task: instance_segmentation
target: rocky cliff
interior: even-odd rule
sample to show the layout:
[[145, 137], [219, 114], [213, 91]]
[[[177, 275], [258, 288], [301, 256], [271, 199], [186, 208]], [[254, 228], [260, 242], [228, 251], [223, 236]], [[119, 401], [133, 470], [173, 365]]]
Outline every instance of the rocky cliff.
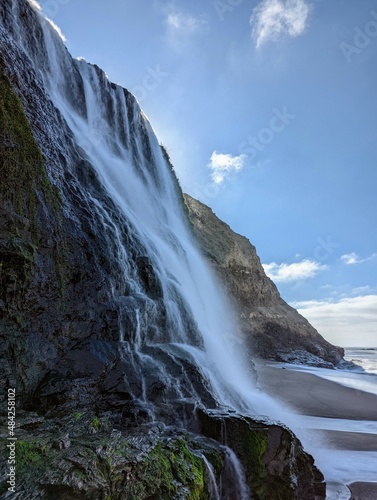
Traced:
[[[206, 284], [206, 268], [191, 242], [181, 211], [181, 193], [146, 118], [129, 92], [109, 82], [100, 68], [72, 59], [56, 31], [39, 13], [34, 2], [11, 0], [0, 4], [0, 341], [1, 345], [0, 380], [1, 425], [0, 432], [0, 498], [46, 499], [232, 499], [324, 499], [323, 477], [297, 439], [287, 428], [257, 416], [212, 368], [213, 362], [207, 355], [200, 326], [197, 276], [203, 275]], [[16, 470], [14, 486], [9, 478], [9, 444], [15, 418], [8, 412], [7, 397], [16, 392], [15, 462]], [[156, 213], [158, 225], [149, 223]]]
[[310, 325], [308, 321], [282, 299], [275, 284], [266, 276], [255, 248], [246, 238], [236, 233], [226, 224], [217, 218], [211, 209], [185, 193], [185, 200], [195, 236], [207, 259], [232, 299], [233, 305], [238, 314], [242, 344], [247, 346], [250, 356], [259, 356], [266, 359], [332, 368], [343, 360], [344, 350], [330, 344]]

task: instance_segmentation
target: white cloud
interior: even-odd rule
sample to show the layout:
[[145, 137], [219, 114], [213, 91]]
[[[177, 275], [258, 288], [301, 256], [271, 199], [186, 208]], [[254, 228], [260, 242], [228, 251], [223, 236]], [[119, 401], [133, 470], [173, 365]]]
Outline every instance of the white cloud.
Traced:
[[306, 30], [310, 7], [306, 0], [262, 0], [262, 2], [254, 8], [250, 21], [252, 28], [252, 33], [257, 49], [265, 43], [271, 40], [275, 41], [282, 35], [287, 35], [291, 37], [295, 37], [300, 35]]
[[215, 150], [212, 154], [210, 163], [208, 165], [212, 172], [211, 176], [213, 181], [217, 184], [221, 184], [232, 174], [239, 171], [243, 168], [248, 157], [244, 154], [237, 156], [233, 156], [229, 154], [217, 153]]
[[369, 295], [343, 298], [337, 301], [330, 299], [319, 301], [314, 300], [302, 302], [294, 302], [289, 305], [295, 308], [329, 341], [333, 343], [344, 347], [361, 346], [373, 347], [377, 346], [377, 295]]
[[320, 272], [326, 270], [327, 266], [319, 263], [319, 262], [307, 259], [305, 259], [300, 262], [289, 264], [284, 263], [280, 264], [273, 262], [269, 264], [263, 264], [263, 267], [267, 275], [275, 282], [291, 282], [300, 281], [314, 277]]
[[377, 258], [377, 253], [374, 253], [368, 257], [364, 258], [365, 259], [360, 258], [360, 256], [354, 252], [349, 253], [351, 254], [345, 254], [341, 256], [341, 259], [345, 264], [350, 265], [359, 264]]

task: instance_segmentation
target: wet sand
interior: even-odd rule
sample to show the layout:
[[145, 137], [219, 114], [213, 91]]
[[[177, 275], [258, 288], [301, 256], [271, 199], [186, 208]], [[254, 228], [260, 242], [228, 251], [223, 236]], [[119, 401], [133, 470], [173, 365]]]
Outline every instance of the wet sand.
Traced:
[[266, 364], [262, 362], [257, 365], [258, 377], [258, 382], [262, 390], [295, 408], [299, 414], [321, 417], [357, 420], [377, 420], [377, 396], [363, 391], [342, 386], [332, 381], [321, 378], [313, 374], [284, 368], [286, 365], [278, 363], [274, 364]]
[[[291, 370], [281, 363], [267, 363], [262, 361], [257, 364], [258, 384], [263, 391], [289, 405], [302, 415], [337, 419], [377, 421], [377, 396], [359, 390], [341, 386], [335, 382], [321, 378], [310, 373]], [[359, 432], [344, 432], [337, 430], [321, 430], [320, 433], [325, 436], [327, 441], [333, 449], [356, 451], [377, 451], [377, 435]], [[350, 500], [377, 500], [377, 463], [376, 465], [376, 483], [357, 482], [347, 485], [351, 492]]]
[[357, 482], [347, 486], [351, 489], [351, 496], [350, 500], [377, 500], [377, 483], [365, 483]]

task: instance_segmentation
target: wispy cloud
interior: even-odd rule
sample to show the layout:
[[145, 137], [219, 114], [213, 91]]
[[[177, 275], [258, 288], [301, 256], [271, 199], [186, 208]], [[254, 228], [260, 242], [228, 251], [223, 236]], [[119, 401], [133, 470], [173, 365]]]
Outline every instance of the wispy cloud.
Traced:
[[289, 264], [285, 263], [279, 264], [273, 262], [269, 264], [263, 264], [263, 267], [267, 275], [275, 282], [297, 282], [312, 278], [322, 271], [326, 270], [329, 267], [313, 260], [305, 259], [300, 262]]
[[224, 182], [229, 176], [242, 170], [248, 157], [244, 154], [237, 156], [233, 156], [230, 154], [225, 154], [214, 151], [210, 159], [209, 167], [212, 171], [212, 179], [216, 184], [220, 184]]
[[169, 13], [166, 20], [167, 24], [171, 30], [180, 34], [184, 36], [190, 35], [199, 31], [208, 23], [203, 16], [199, 17], [195, 17], [192, 15], [181, 12], [174, 11]]
[[345, 347], [350, 346], [377, 346], [377, 295], [372, 294], [370, 295], [351, 297], [346, 297], [336, 301], [332, 299], [320, 301], [315, 300], [300, 302], [294, 302], [289, 305], [295, 308], [304, 316], [308, 319], [311, 323], [325, 338], [331, 342]]
[[359, 255], [354, 252], [351, 253], [342, 255], [341, 260], [347, 265], [353, 265], [363, 263], [377, 258], [377, 253], [373, 253], [373, 254], [365, 258], [361, 258]]
[[187, 47], [192, 39], [206, 30], [208, 26], [208, 22], [205, 14], [197, 16], [180, 11], [174, 4], [170, 4], [167, 6], [163, 6], [162, 10], [165, 16], [165, 21], [167, 28], [167, 38], [170, 45], [176, 50], [180, 51]]
[[310, 4], [305, 0], [262, 0], [262, 2], [254, 8], [250, 21], [252, 28], [252, 35], [258, 48], [268, 41], [276, 41], [282, 35], [293, 37], [301, 35], [305, 30], [307, 26], [310, 9]]

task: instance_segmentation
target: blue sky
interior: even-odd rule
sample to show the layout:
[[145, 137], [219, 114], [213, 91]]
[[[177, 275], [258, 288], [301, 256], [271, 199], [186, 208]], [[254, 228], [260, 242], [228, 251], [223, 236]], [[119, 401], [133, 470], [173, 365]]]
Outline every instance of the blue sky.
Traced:
[[377, 6], [374, 0], [193, 0], [111, 0], [41, 0], [44, 11], [63, 31], [71, 54], [97, 64], [105, 70], [110, 79], [134, 92], [162, 142], [167, 147], [184, 190], [210, 206], [218, 216], [255, 245], [267, 272], [275, 281], [284, 299], [299, 309], [328, 340], [343, 346], [377, 346], [377, 241], [376, 226], [377, 204]]

